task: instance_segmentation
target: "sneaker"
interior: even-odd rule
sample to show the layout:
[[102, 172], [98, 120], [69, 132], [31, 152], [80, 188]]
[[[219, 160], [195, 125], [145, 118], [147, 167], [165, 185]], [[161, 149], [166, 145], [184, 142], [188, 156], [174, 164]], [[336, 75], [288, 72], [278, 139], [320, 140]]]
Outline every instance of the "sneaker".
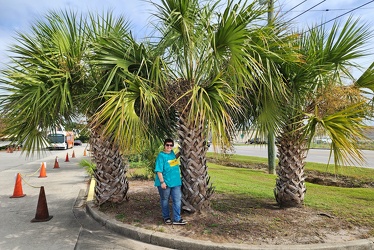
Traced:
[[165, 220], [164, 218], [164, 223], [168, 225], [171, 225], [172, 223], [172, 222], [170, 218], [166, 218]]
[[183, 219], [178, 220], [180, 221], [174, 221], [173, 224], [176, 225], [186, 225], [187, 223], [188, 222]]

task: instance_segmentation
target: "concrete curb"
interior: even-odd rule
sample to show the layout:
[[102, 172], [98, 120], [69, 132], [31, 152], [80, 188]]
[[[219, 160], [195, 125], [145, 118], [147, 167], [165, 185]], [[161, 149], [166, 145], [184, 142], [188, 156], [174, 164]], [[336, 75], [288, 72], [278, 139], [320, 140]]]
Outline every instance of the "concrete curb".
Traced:
[[214, 250], [218, 249], [237, 250], [242, 250], [246, 249], [251, 250], [271, 250], [269, 249], [278, 250], [374, 250], [374, 238], [364, 239], [345, 242], [315, 244], [301, 245], [255, 245], [233, 244], [227, 243], [221, 244], [208, 241], [194, 240], [187, 237], [175, 236], [168, 234], [145, 229], [122, 223], [111, 219], [105, 214], [101, 212], [97, 209], [92, 201], [87, 201], [86, 206], [86, 213], [102, 225], [109, 230], [129, 238], [150, 244], [174, 249], [189, 250]]
[[158, 232], [137, 227], [110, 219], [107, 215], [99, 211], [93, 202], [95, 181], [93, 177], [88, 187], [88, 196], [86, 204], [86, 213], [99, 223], [109, 230], [129, 238], [146, 243], [150, 244], [174, 249], [189, 250], [215, 250], [219, 249], [226, 250], [374, 250], [374, 238], [350, 241], [345, 242], [297, 245], [251, 245], [227, 243], [223, 244], [216, 243], [209, 241], [195, 240], [187, 237], [177, 236], [172, 236], [169, 234]]

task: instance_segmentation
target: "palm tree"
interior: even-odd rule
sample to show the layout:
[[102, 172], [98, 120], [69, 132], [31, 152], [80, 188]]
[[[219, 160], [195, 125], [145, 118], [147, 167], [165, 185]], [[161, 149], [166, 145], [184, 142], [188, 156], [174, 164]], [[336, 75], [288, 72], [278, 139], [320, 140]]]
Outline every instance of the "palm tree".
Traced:
[[[362, 130], [367, 112], [365, 108], [366, 103], [363, 97], [341, 82], [344, 77], [353, 79], [349, 72], [350, 67], [356, 67], [352, 60], [365, 56], [365, 46], [372, 35], [367, 26], [358, 24], [358, 20], [349, 19], [342, 27], [337, 21], [329, 32], [325, 26], [319, 26], [301, 34], [296, 45], [303, 56], [304, 63], [286, 63], [280, 66], [284, 81], [289, 91], [289, 96], [279, 104], [283, 118], [279, 121], [278, 148], [278, 155], [279, 161], [277, 169], [277, 178], [274, 193], [278, 204], [283, 207], [290, 207], [300, 206], [303, 202], [306, 189], [304, 172], [305, 160], [311, 140], [318, 129], [326, 132], [331, 138], [335, 164], [340, 165], [351, 156], [358, 161], [363, 159], [357, 147], [357, 142], [362, 136]], [[364, 75], [369, 76], [356, 82], [366, 87], [373, 89], [372, 74], [370, 70]]]
[[[95, 191], [98, 203], [111, 202], [122, 202], [127, 196], [126, 164], [122, 154], [177, 132], [181, 147], [181, 166], [183, 178], [183, 208], [190, 211], [200, 211], [209, 206], [209, 199], [213, 192], [207, 171], [205, 143], [209, 132], [212, 136], [214, 145], [229, 145], [236, 125], [248, 118], [243, 104], [248, 104], [250, 109], [260, 105], [259, 99], [267, 101], [261, 108], [270, 117], [276, 117], [271, 107], [283, 94], [282, 82], [277, 79], [278, 64], [287, 60], [295, 60], [295, 55], [288, 45], [290, 38], [275, 19], [274, 26], [263, 27], [259, 22], [266, 10], [254, 3], [228, 1], [222, 10], [220, 3], [202, 5], [196, 0], [162, 0], [155, 14], [157, 31], [154, 37], [139, 43], [132, 37], [126, 22], [122, 18], [114, 19], [111, 14], [88, 18], [78, 17], [73, 13], [52, 13], [46, 17], [47, 22], [40, 21], [32, 27], [32, 35], [19, 34], [18, 45], [13, 46], [13, 63], [4, 73], [4, 81], [8, 94], [2, 98], [9, 125], [6, 133], [17, 135], [17, 140], [23, 143], [28, 153], [40, 149], [46, 142], [44, 131], [69, 122], [78, 114], [86, 115], [92, 133], [91, 140], [96, 167], [95, 176], [97, 183]], [[267, 126], [275, 124], [267, 121]]]
[[[280, 24], [275, 30], [273, 25], [265, 27], [259, 24], [267, 10], [255, 3], [228, 1], [224, 7], [220, 2], [202, 4], [197, 0], [162, 0], [160, 4], [155, 4], [157, 11], [154, 15], [157, 29], [153, 38], [138, 44], [120, 43], [114, 39], [103, 37], [96, 45], [95, 62], [102, 67], [107, 67], [112, 77], [107, 79], [110, 86], [113, 81], [122, 81], [127, 87], [110, 92], [105, 96], [107, 100], [93, 118], [93, 123], [104, 124], [104, 133], [116, 135], [114, 139], [117, 145], [128, 145], [140, 143], [137, 135], [148, 132], [154, 134], [153, 138], [159, 138], [160, 133], [154, 133], [170, 127], [175, 130], [179, 139], [181, 168], [183, 180], [183, 209], [193, 212], [203, 210], [211, 205], [209, 200], [213, 192], [206, 163], [207, 140], [208, 134], [212, 136], [213, 145], [229, 145], [237, 124], [247, 119], [242, 104], [256, 105], [256, 97], [268, 100], [282, 96], [282, 81], [270, 81], [277, 76], [277, 64], [289, 59], [298, 60], [287, 44], [292, 37], [287, 36]], [[275, 117], [270, 108], [266, 111]], [[144, 131], [136, 133], [136, 129]], [[274, 25], [279, 25], [275, 19]]]
[[[16, 141], [23, 144], [23, 148], [29, 156], [40, 151], [47, 144], [46, 131], [52, 130], [58, 125], [67, 124], [79, 115], [84, 115], [89, 120], [105, 100], [105, 93], [125, 87], [115, 82], [111, 85], [105, 85], [108, 72], [103, 68], [96, 67], [90, 63], [94, 49], [93, 44], [102, 36], [113, 37], [120, 41], [132, 39], [128, 31], [128, 25], [122, 17], [114, 19], [111, 13], [96, 17], [92, 14], [89, 19], [72, 12], [62, 11], [49, 13], [44, 21], [40, 20], [31, 27], [31, 34], [18, 34], [17, 40], [18, 44], [12, 46], [12, 64], [4, 71], [2, 80], [6, 93], [1, 100], [7, 123], [6, 134], [17, 135]], [[120, 147], [114, 143], [113, 135], [103, 137], [100, 124], [90, 127], [91, 133], [91, 142], [94, 160], [97, 166], [95, 173], [97, 184], [95, 188], [96, 199], [100, 205], [106, 202], [122, 202], [127, 198], [128, 182], [126, 176], [127, 164], [123, 157]]]

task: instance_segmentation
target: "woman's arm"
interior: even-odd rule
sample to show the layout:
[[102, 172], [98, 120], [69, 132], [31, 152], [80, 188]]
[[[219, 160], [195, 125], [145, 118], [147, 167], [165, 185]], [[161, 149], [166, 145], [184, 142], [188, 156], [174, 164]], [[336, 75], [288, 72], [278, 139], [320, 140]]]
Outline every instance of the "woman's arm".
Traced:
[[160, 181], [161, 187], [162, 189], [166, 189], [167, 187], [167, 186], [163, 177], [163, 176], [162, 172], [157, 172], [158, 177]]

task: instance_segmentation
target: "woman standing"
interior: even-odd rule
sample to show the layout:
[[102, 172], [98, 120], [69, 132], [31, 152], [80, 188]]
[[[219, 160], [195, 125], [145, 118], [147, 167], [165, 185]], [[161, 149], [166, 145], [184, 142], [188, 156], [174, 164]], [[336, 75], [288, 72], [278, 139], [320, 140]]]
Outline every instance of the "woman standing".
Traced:
[[[173, 150], [174, 143], [172, 139], [166, 139], [164, 142], [164, 150], [157, 156], [155, 168], [156, 175], [155, 180], [155, 185], [158, 189], [160, 197], [161, 208], [162, 212], [163, 219], [166, 224], [185, 225], [187, 222], [181, 218], [181, 196], [182, 198], [181, 187], [182, 183], [179, 163], [178, 158], [180, 153], [175, 154]], [[171, 196], [172, 201], [173, 221], [171, 219], [169, 207], [169, 200]]]

